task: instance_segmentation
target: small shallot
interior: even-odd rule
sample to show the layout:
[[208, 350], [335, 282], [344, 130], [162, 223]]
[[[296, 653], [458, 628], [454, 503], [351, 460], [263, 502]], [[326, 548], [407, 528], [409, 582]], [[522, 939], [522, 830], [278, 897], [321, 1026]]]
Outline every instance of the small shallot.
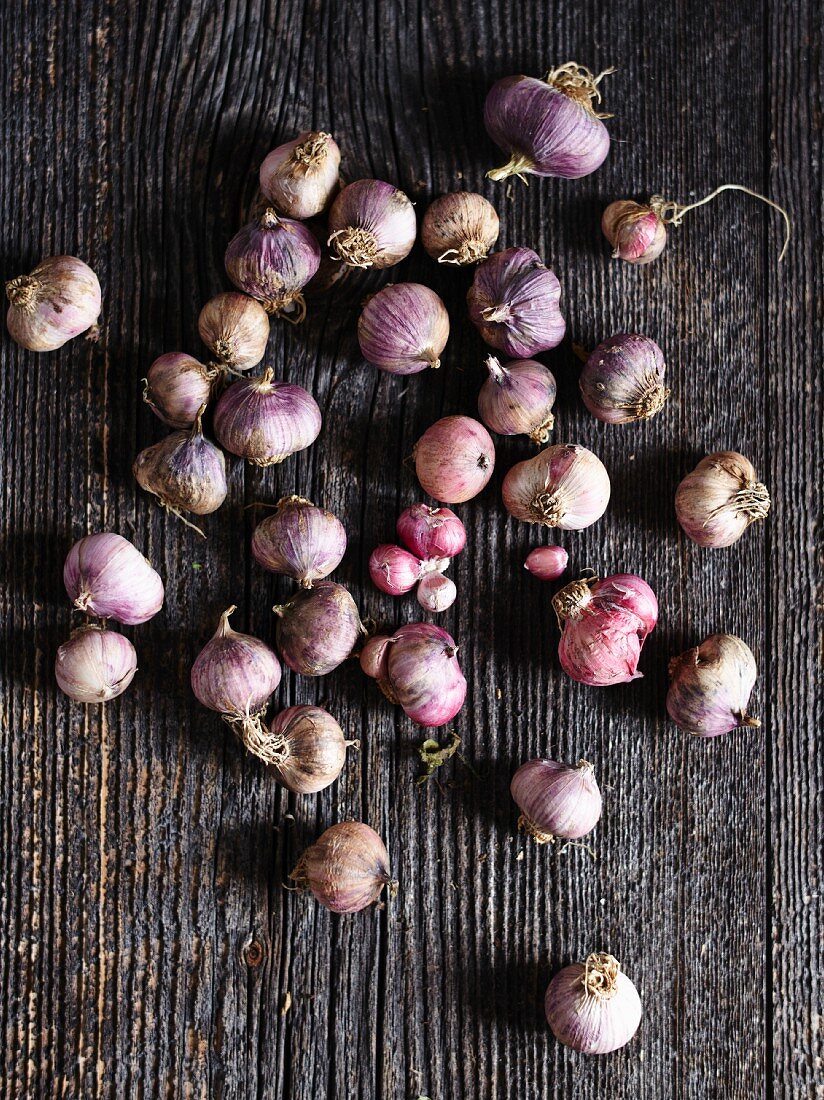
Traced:
[[594, 172], [606, 158], [610, 145], [609, 133], [601, 120], [610, 116], [596, 111], [593, 105], [601, 100], [599, 84], [614, 69], [608, 69], [597, 75], [575, 62], [569, 62], [549, 72], [544, 80], [521, 75], [506, 77], [498, 81], [489, 92], [484, 107], [484, 121], [488, 133], [498, 146], [510, 155], [509, 163], [486, 174], [494, 180], [502, 180], [513, 175], [523, 179], [526, 174], [576, 179]]
[[757, 666], [751, 650], [741, 639], [732, 634], [713, 634], [696, 647], [670, 661], [671, 682], [666, 703], [669, 715], [678, 726], [688, 732], [705, 737], [719, 736], [739, 727], [760, 727], [760, 720], [748, 714], [747, 707], [757, 676]]
[[531, 551], [526, 559], [524, 567], [534, 576], [540, 580], [549, 581], [557, 579], [565, 572], [568, 562], [568, 552], [562, 547], [554, 545], [538, 547]]
[[137, 669], [137, 657], [132, 643], [122, 635], [94, 625], [85, 625], [74, 631], [68, 641], [58, 648], [55, 665], [55, 675], [59, 688], [73, 700], [84, 703], [98, 703], [105, 702], [122, 694], [130, 684]]
[[306, 311], [302, 290], [317, 272], [320, 261], [320, 248], [312, 232], [299, 222], [278, 216], [273, 209], [267, 208], [257, 220], [244, 227], [230, 242], [225, 254], [225, 265], [228, 276], [237, 288], [260, 302], [267, 313], [298, 323], [304, 320]]
[[559, 648], [559, 660], [564, 671], [576, 681], [593, 686], [606, 686], [629, 682], [643, 676], [636, 668], [644, 642], [657, 623], [658, 605], [655, 594], [646, 582], [634, 575], [618, 574], [599, 580], [595, 578], [573, 582], [559, 591], [552, 601], [562, 632]]
[[6, 282], [5, 287], [10, 304], [7, 316], [8, 332], [17, 343], [28, 350], [39, 352], [51, 351], [61, 347], [69, 340], [88, 331], [87, 339], [98, 339], [97, 323], [101, 308], [101, 288], [95, 272], [79, 258], [64, 255], [45, 258], [30, 274], [16, 277]]
[[375, 548], [370, 556], [368, 567], [372, 581], [379, 590], [393, 596], [397, 596], [411, 591], [421, 578], [423, 562], [414, 555], [400, 547], [389, 544], [381, 544]]
[[592, 953], [583, 962], [566, 966], [550, 980], [545, 999], [545, 1011], [549, 1025], [556, 1039], [575, 1050], [587, 1054], [606, 1054], [618, 1049], [630, 1041], [638, 1029], [642, 1013], [640, 998], [632, 981], [621, 971], [619, 961], [608, 953]]
[[329, 204], [338, 186], [340, 150], [330, 134], [320, 131], [302, 133], [295, 139], [277, 147], [268, 154], [261, 165], [259, 176], [261, 192], [278, 211], [290, 218], [305, 219], [322, 213]]
[[486, 363], [489, 374], [481, 389], [478, 400], [478, 406], [481, 419], [490, 430], [506, 436], [525, 434], [537, 445], [546, 444], [554, 424], [553, 407], [556, 395], [556, 383], [553, 374], [541, 363], [528, 359], [512, 361], [503, 366], [495, 356], [488, 356]]
[[208, 402], [219, 371], [183, 353], [171, 352], [162, 355], [154, 361], [148, 370], [143, 392], [143, 398], [160, 420], [171, 427], [180, 429], [192, 427], [200, 411]]
[[440, 357], [449, 336], [449, 317], [441, 298], [427, 287], [417, 283], [399, 283], [384, 287], [369, 299], [363, 309], [358, 322], [358, 338], [362, 354], [367, 361], [389, 373], [407, 375], [418, 373], [429, 367], [436, 368], [440, 367]]
[[390, 874], [388, 853], [383, 842], [376, 832], [365, 824], [354, 822], [342, 822], [327, 829], [316, 842], [303, 853], [290, 876], [301, 890], [309, 889], [320, 904], [334, 913], [352, 913], [361, 911], [377, 901], [385, 887], [392, 897], [396, 893], [398, 885]]
[[293, 671], [306, 676], [318, 676], [328, 674], [350, 656], [358, 639], [365, 631], [352, 596], [343, 585], [323, 580], [307, 590], [299, 590], [286, 604], [274, 606], [273, 610], [278, 618], [276, 634], [278, 647], [284, 661]]
[[703, 458], [694, 470], [683, 479], [676, 492], [675, 509], [679, 524], [691, 540], [704, 547], [722, 548], [734, 544], [752, 523], [765, 519], [771, 506], [769, 493], [765, 485], [757, 480], [755, 469], [746, 457], [736, 452], [718, 452]]
[[499, 218], [492, 204], [481, 195], [468, 192], [456, 192], [441, 196], [430, 204], [422, 220], [421, 237], [424, 248], [430, 257], [440, 263], [449, 263], [462, 266], [479, 262], [485, 258], [498, 239], [499, 231]]
[[603, 341], [589, 356], [580, 375], [579, 384], [584, 404], [595, 417], [604, 422], [618, 424], [649, 418], [659, 412], [671, 392], [663, 385], [666, 368], [662, 351], [656, 343], [646, 336], [634, 334], [620, 334]]
[[267, 369], [263, 376], [240, 379], [224, 391], [217, 404], [214, 415], [214, 432], [219, 443], [227, 450], [258, 466], [265, 467], [279, 463], [291, 455], [310, 446], [318, 436], [322, 422], [320, 410], [313, 397], [300, 386], [275, 380], [272, 369]]
[[346, 532], [340, 520], [330, 512], [299, 496], [290, 496], [279, 500], [275, 513], [267, 517], [254, 529], [251, 545], [252, 553], [260, 565], [273, 572], [290, 576], [303, 588], [311, 588], [315, 582], [326, 577], [340, 564], [347, 546]]
[[358, 741], [347, 741], [339, 724], [326, 709], [312, 705], [299, 705], [282, 710], [270, 724], [268, 742], [265, 746], [270, 764], [278, 779], [288, 790], [298, 794], [313, 794], [326, 788], [337, 779], [345, 763], [347, 746], [358, 746]]
[[594, 523], [604, 514], [610, 498], [610, 481], [606, 469], [594, 453], [577, 444], [557, 444], [547, 448], [534, 457], [518, 463], [509, 470], [502, 485], [503, 502], [508, 512], [518, 520], [569, 530], [583, 529]]
[[466, 542], [466, 531], [460, 518], [446, 506], [433, 508], [423, 503], [417, 503], [404, 510], [398, 519], [396, 527], [398, 536], [407, 549], [422, 560], [437, 558], [452, 558], [464, 549]]
[[510, 248], [492, 255], [479, 265], [467, 296], [470, 317], [487, 343], [515, 359], [526, 359], [557, 346], [563, 338], [567, 326], [559, 308], [561, 289], [557, 276], [544, 265], [537, 253], [527, 248]]
[[468, 501], [480, 493], [491, 478], [495, 462], [494, 444], [487, 430], [477, 421], [469, 417], [456, 415], [440, 419], [427, 430], [415, 445], [413, 452], [416, 474], [423, 489], [438, 501], [451, 504]]
[[451, 721], [464, 703], [467, 686], [456, 657], [458, 648], [451, 636], [439, 627], [426, 623], [413, 623], [402, 627], [389, 637], [379, 635], [370, 639], [361, 653], [361, 668], [368, 675], [374, 678], [389, 701], [401, 706], [412, 721], [422, 726], [441, 726]]
[[333, 203], [330, 211], [328, 224], [329, 234], [328, 243], [334, 257], [353, 267], [366, 268], [385, 268], [393, 266], [409, 254], [416, 239], [417, 227], [414, 208], [406, 195], [392, 185], [379, 180], [367, 179], [355, 181], [344, 187]]
[[161, 578], [148, 561], [128, 540], [113, 532], [103, 532], [86, 536], [73, 545], [65, 561], [63, 577], [67, 593], [77, 609], [104, 619], [111, 618], [126, 625], [135, 625], [148, 621], [161, 609], [164, 599], [164, 587]]
[[511, 795], [521, 811], [518, 825], [539, 844], [552, 843], [556, 838], [579, 839], [590, 833], [600, 819], [602, 808], [602, 799], [592, 764], [584, 760], [573, 766], [545, 759], [533, 759], [520, 766], [513, 777], [511, 784]]
[[270, 323], [269, 316], [259, 302], [245, 294], [232, 291], [219, 294], [208, 301], [201, 311], [198, 321], [198, 328], [201, 339], [211, 352], [218, 364], [236, 372], [251, 369], [263, 359], [270, 334]]

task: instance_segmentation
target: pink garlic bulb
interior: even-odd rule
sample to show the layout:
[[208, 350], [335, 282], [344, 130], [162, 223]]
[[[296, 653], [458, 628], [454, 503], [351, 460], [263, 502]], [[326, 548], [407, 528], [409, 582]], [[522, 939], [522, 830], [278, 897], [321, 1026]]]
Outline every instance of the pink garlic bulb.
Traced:
[[593, 452], [577, 444], [557, 444], [547, 448], [534, 457], [516, 464], [507, 473], [502, 486], [503, 502], [508, 512], [519, 520], [567, 530], [578, 530], [590, 526], [604, 514], [610, 498], [610, 481], [605, 467]]
[[551, 371], [536, 360], [516, 360], [503, 365], [492, 355], [485, 361], [490, 374], [479, 391], [478, 406], [481, 418], [490, 430], [506, 436], [525, 434], [537, 445], [546, 444], [554, 424], [553, 407], [556, 395], [556, 383]]
[[68, 641], [58, 648], [55, 665], [55, 675], [59, 688], [73, 700], [84, 703], [99, 703], [106, 702], [122, 694], [131, 683], [137, 670], [137, 657], [133, 644], [122, 635], [95, 625], [85, 625], [74, 631]]
[[559, 591], [552, 601], [562, 632], [559, 648], [559, 657], [562, 668], [573, 679], [592, 686], [607, 686], [631, 681], [642, 676], [637, 667], [643, 643], [657, 623], [658, 605], [654, 592], [646, 582], [634, 575], [619, 574], [602, 579], [585, 579], [571, 583]]
[[392, 185], [379, 180], [367, 179], [353, 182], [344, 187], [332, 204], [328, 219], [329, 236], [328, 241], [333, 257], [352, 267], [369, 268], [386, 268], [395, 265], [411, 251], [417, 235], [417, 226], [414, 208], [406, 195]]
[[170, 352], [162, 355], [155, 360], [148, 370], [143, 392], [143, 399], [162, 422], [172, 427], [180, 429], [192, 427], [199, 414], [207, 404], [219, 372], [184, 353]]
[[533, 759], [520, 766], [513, 777], [511, 784], [511, 795], [521, 811], [518, 825], [540, 844], [551, 843], [555, 838], [578, 839], [592, 831], [601, 816], [602, 800], [592, 765], [584, 759], [574, 766], [543, 759]]
[[225, 449], [257, 466], [265, 467], [279, 463], [291, 455], [310, 446], [318, 436], [322, 423], [321, 412], [314, 398], [301, 386], [275, 380], [272, 369], [267, 369], [262, 377], [244, 377], [225, 389], [218, 402], [214, 414], [214, 430], [217, 440]]
[[602, 232], [613, 248], [612, 256], [634, 264], [643, 265], [652, 262], [663, 252], [667, 241], [667, 228], [659, 215], [651, 206], [628, 200], [619, 200], [608, 205], [602, 216]]
[[642, 1016], [642, 1007], [636, 987], [622, 971], [616, 958], [608, 953], [593, 953], [583, 962], [565, 967], [550, 980], [545, 999], [545, 1011], [550, 1028], [557, 1040], [577, 1051], [588, 1054], [605, 1054], [618, 1049], [628, 1043], [637, 1031]]
[[126, 625], [135, 625], [148, 621], [161, 609], [164, 599], [164, 586], [160, 577], [145, 557], [126, 539], [112, 532], [101, 532], [84, 537], [74, 544], [65, 560], [63, 577], [66, 590], [75, 607], [79, 610], [106, 619], [111, 618]]
[[6, 282], [5, 287], [10, 304], [7, 316], [8, 332], [19, 345], [31, 351], [44, 352], [58, 349], [71, 339], [89, 330], [87, 339], [95, 340], [98, 336], [97, 323], [101, 309], [101, 288], [95, 272], [79, 258], [66, 255], [45, 258], [30, 274], [16, 277]]
[[487, 430], [477, 420], [464, 416], [448, 416], [437, 421], [419, 439], [413, 450], [416, 474], [423, 489], [437, 500], [450, 504], [468, 501], [479, 494], [492, 476], [495, 460], [494, 444]]
[[559, 308], [561, 288], [556, 275], [544, 265], [537, 253], [527, 248], [510, 248], [492, 255], [478, 266], [467, 297], [470, 317], [487, 343], [515, 359], [529, 359], [538, 353], [556, 347], [562, 340], [567, 326]]
[[397, 892], [398, 883], [390, 875], [388, 854], [381, 838], [367, 825], [356, 822], [344, 822], [328, 828], [315, 843], [304, 852], [290, 876], [301, 890], [309, 889], [320, 904], [334, 913], [352, 913], [360, 911], [377, 901], [385, 887], [392, 897]]
[[290, 576], [303, 588], [311, 588], [315, 582], [328, 576], [340, 564], [347, 546], [346, 532], [340, 520], [330, 512], [301, 497], [292, 495], [279, 500], [275, 513], [262, 520], [253, 533], [251, 547], [255, 560], [268, 570]]
[[347, 747], [359, 745], [357, 741], [347, 741], [339, 724], [325, 709], [317, 706], [302, 705], [290, 707], [279, 713], [270, 724], [267, 748], [267, 759], [278, 779], [288, 790], [298, 794], [313, 794], [325, 789], [339, 777], [345, 763]]
[[723, 548], [734, 544], [752, 523], [765, 519], [771, 506], [769, 493], [765, 485], [758, 481], [755, 469], [746, 457], [736, 452], [718, 452], [703, 458], [694, 470], [683, 479], [676, 492], [675, 507], [679, 524], [691, 540], [704, 547]]
[[417, 283], [399, 283], [388, 285], [369, 298], [364, 306], [358, 322], [358, 339], [363, 356], [369, 363], [389, 373], [400, 375], [409, 375], [440, 366], [440, 358], [449, 337], [449, 316], [441, 298], [427, 287]]
[[374, 677], [390, 702], [400, 705], [412, 721], [422, 726], [441, 726], [450, 721], [464, 704], [467, 686], [456, 657], [458, 648], [451, 636], [439, 627], [425, 623], [413, 623], [402, 627], [390, 638], [375, 636], [365, 646], [361, 656], [361, 667], [366, 674]]
[[389, 544], [380, 544], [371, 554], [368, 565], [371, 580], [379, 590], [393, 596], [397, 596], [411, 591], [421, 577], [423, 563], [417, 557], [400, 547]]
[[696, 647], [670, 661], [671, 684], [666, 703], [669, 715], [679, 727], [698, 736], [711, 737], [722, 735], [741, 727], [760, 727], [760, 720], [748, 714], [747, 707], [757, 676], [757, 666], [751, 650], [741, 639], [732, 634], [713, 634]]
[[447, 507], [434, 508], [422, 503], [417, 503], [405, 509], [398, 518], [396, 529], [399, 538], [406, 548], [422, 561], [434, 558], [452, 558], [464, 549], [466, 542], [466, 531], [460, 518]]
[[548, 581], [557, 579], [563, 574], [567, 567], [568, 561], [568, 552], [560, 546], [543, 546], [533, 549], [526, 559], [524, 567], [534, 576], [541, 580]]
[[260, 302], [267, 313], [299, 324], [305, 319], [306, 307], [302, 290], [317, 272], [320, 262], [320, 250], [316, 238], [301, 222], [279, 217], [273, 208], [267, 208], [257, 220], [243, 227], [229, 243], [224, 260], [227, 274], [237, 288]]

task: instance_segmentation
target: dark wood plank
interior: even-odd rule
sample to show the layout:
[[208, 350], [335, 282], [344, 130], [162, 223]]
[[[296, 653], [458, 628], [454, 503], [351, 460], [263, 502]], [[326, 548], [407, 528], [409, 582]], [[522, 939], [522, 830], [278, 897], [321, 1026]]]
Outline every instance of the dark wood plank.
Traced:
[[[814, 1095], [821, 1079], [820, 928], [820, 643], [814, 618], [821, 496], [821, 262], [821, 13], [802, 0], [767, 5], [571, 4], [298, 2], [87, 4], [59, 10], [30, 0], [0, 28], [6, 65], [0, 77], [2, 256], [6, 278], [61, 249], [84, 255], [100, 274], [105, 300], [103, 340], [36, 358], [1, 340], [2, 526], [0, 769], [0, 1017], [0, 1096], [417, 1097], [483, 1100], [505, 1096], [684, 1098]], [[202, 541], [139, 494], [129, 472], [133, 455], [163, 432], [140, 398], [140, 378], [162, 350], [199, 350], [195, 321], [202, 302], [223, 285], [222, 250], [255, 201], [257, 165], [276, 140], [313, 125], [332, 129], [344, 150], [344, 174], [392, 179], [419, 204], [458, 186], [485, 192], [502, 214], [501, 245], [532, 244], [560, 274], [571, 339], [588, 346], [621, 329], [647, 331], [666, 349], [674, 392], [666, 411], [646, 425], [605, 429], [581, 408], [570, 341], [546, 358], [560, 381], [557, 438], [581, 441], [599, 452], [613, 475], [614, 503], [597, 527], [561, 538], [576, 569], [637, 570], [657, 588], [663, 612], [635, 685], [598, 692], [571, 683], [559, 671], [547, 590], [522, 572], [522, 559], [543, 536], [505, 518], [498, 493], [504, 472], [528, 447], [502, 439], [492, 486], [461, 510], [471, 541], [453, 568], [460, 600], [441, 620], [459, 641], [470, 696], [455, 724], [464, 753], [422, 789], [414, 785], [421, 734], [350, 665], [319, 682], [286, 675], [276, 703], [321, 701], [362, 744], [336, 786], [314, 798], [288, 797], [190, 696], [187, 671], [225, 605], [238, 603], [237, 625], [272, 639], [271, 605], [289, 589], [251, 563], [247, 544], [262, 503], [297, 490], [337, 512], [351, 536], [341, 575], [365, 613], [388, 625], [419, 619], [417, 603], [377, 594], [365, 568], [373, 544], [392, 536], [398, 511], [421, 495], [406, 459], [422, 430], [444, 412], [474, 412], [485, 350], [464, 314], [468, 273], [438, 268], [418, 249], [391, 277], [425, 281], [445, 298], [454, 327], [441, 372], [405, 380], [380, 375], [360, 359], [354, 329], [360, 301], [382, 278], [355, 276], [316, 302], [300, 330], [274, 324], [267, 361], [314, 392], [324, 410], [324, 432], [313, 449], [266, 473], [232, 465], [230, 497]], [[104, 526], [131, 536], [168, 580], [165, 612], [131, 634], [142, 666], [131, 691], [104, 710], [73, 707], [53, 686], [52, 659], [73, 621], [61, 585], [62, 560], [74, 538]], [[496, 77], [571, 59], [620, 70], [604, 84], [614, 149], [602, 170], [585, 181], [492, 185], [483, 176], [499, 155], [482, 131], [482, 100]], [[683, 737], [663, 716], [667, 658], [717, 628], [740, 633], [759, 657], [762, 729], [705, 744]], [[646, 1011], [637, 1041], [610, 1059], [585, 1059], [555, 1044], [542, 1018], [543, 989], [556, 967], [598, 948], [614, 950], [640, 988]], [[402, 891], [386, 909], [342, 920], [283, 888], [297, 855], [326, 825], [353, 816], [385, 836]], [[676, 483], [702, 453], [727, 446], [744, 450], [764, 473], [776, 501], [770, 521], [727, 552], [701, 552], [678, 533], [671, 502]], [[607, 797], [594, 850], [539, 851], [518, 838], [507, 784], [517, 763], [534, 754], [593, 759]], [[602, 206], [612, 198], [661, 190], [684, 202], [727, 180], [770, 191], [793, 208], [797, 232], [786, 264], [776, 268], [778, 224], [746, 199], [723, 198], [676, 229], [664, 257], [646, 270], [612, 263], [597, 229]]]

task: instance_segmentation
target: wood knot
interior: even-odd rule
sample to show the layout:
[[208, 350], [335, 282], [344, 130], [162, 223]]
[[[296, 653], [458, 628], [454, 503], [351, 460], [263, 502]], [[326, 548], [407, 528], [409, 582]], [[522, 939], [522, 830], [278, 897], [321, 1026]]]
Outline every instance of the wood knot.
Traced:
[[266, 953], [264, 945], [258, 940], [254, 938], [248, 942], [243, 951], [244, 960], [247, 966], [253, 969], [260, 967], [263, 963], [265, 959]]

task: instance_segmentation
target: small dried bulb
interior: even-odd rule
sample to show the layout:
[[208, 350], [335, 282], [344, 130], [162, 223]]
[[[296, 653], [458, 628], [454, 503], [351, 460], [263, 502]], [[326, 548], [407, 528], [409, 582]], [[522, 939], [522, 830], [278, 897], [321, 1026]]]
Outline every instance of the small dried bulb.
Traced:
[[466, 542], [466, 531], [460, 518], [450, 509], [446, 507], [433, 508], [423, 503], [417, 503], [404, 510], [399, 517], [396, 526], [397, 533], [400, 540], [415, 556], [423, 561], [435, 558], [453, 558], [464, 549]]
[[566, 530], [578, 530], [590, 526], [604, 514], [610, 498], [610, 481], [606, 469], [596, 455], [582, 446], [573, 444], [557, 444], [547, 448], [534, 457], [516, 464], [508, 471], [502, 486], [503, 502], [508, 512], [517, 519], [530, 523], [537, 523]]
[[422, 576], [423, 562], [413, 554], [400, 547], [390, 544], [381, 544], [375, 548], [370, 556], [368, 567], [372, 581], [379, 590], [393, 596], [401, 595], [412, 590]]
[[554, 424], [553, 408], [557, 391], [554, 375], [541, 363], [528, 359], [512, 361], [503, 366], [495, 356], [488, 356], [486, 363], [489, 374], [481, 389], [478, 399], [478, 408], [482, 420], [490, 430], [506, 436], [525, 434], [537, 445], [546, 445]]
[[156, 444], [140, 451], [133, 465], [133, 473], [140, 487], [155, 495], [163, 506], [178, 516], [183, 512], [205, 515], [212, 513], [223, 504], [228, 492], [224, 454], [203, 435], [201, 419], [205, 409], [203, 405], [191, 430], [175, 432]]
[[727, 547], [736, 542], [753, 522], [765, 519], [771, 506], [769, 493], [765, 485], [757, 480], [755, 469], [746, 457], [736, 452], [718, 452], [703, 458], [694, 470], [683, 479], [676, 492], [675, 507], [678, 522], [689, 538], [701, 546], [715, 548]]
[[106, 619], [111, 618], [126, 625], [135, 625], [148, 621], [161, 609], [164, 599], [164, 587], [161, 578], [148, 561], [128, 540], [112, 532], [103, 532], [87, 536], [75, 543], [67, 556], [64, 566], [64, 583], [69, 596], [78, 610]]
[[297, 591], [286, 604], [274, 606], [273, 610], [278, 618], [276, 637], [278, 648], [284, 661], [294, 671], [305, 676], [320, 676], [331, 672], [350, 656], [358, 639], [365, 631], [353, 598], [344, 586], [328, 581], [320, 581], [310, 589]]
[[406, 195], [389, 183], [368, 179], [356, 181], [345, 186], [332, 204], [328, 224], [329, 234], [328, 241], [333, 257], [352, 267], [367, 268], [386, 268], [395, 265], [411, 251], [417, 235], [417, 225], [413, 206]]
[[340, 159], [340, 149], [329, 133], [321, 132], [303, 132], [295, 139], [279, 146], [268, 154], [260, 168], [260, 188], [265, 196], [279, 212], [291, 218], [306, 219], [322, 213], [328, 206], [338, 186]]
[[494, 444], [488, 432], [478, 421], [466, 416], [449, 416], [439, 420], [424, 433], [415, 445], [413, 452], [416, 473], [422, 488], [434, 498], [448, 504], [465, 502], [478, 495], [492, 477], [495, 461]]
[[391, 637], [377, 635], [372, 637], [363, 648], [360, 658], [361, 667], [365, 674], [375, 679], [389, 701], [402, 707], [411, 720], [422, 726], [441, 726], [452, 720], [464, 703], [467, 685], [457, 660], [458, 647], [447, 631], [428, 623], [413, 623], [402, 627]]
[[440, 358], [448, 339], [450, 329], [448, 313], [440, 297], [427, 287], [416, 283], [400, 283], [387, 286], [368, 299], [358, 320], [358, 338], [362, 354], [367, 361], [388, 373], [406, 375], [418, 373], [430, 367], [436, 369], [440, 366]]
[[228, 276], [237, 288], [260, 302], [267, 313], [297, 323], [303, 322], [306, 314], [306, 306], [302, 291], [316, 273], [320, 263], [320, 249], [312, 232], [298, 221], [279, 217], [274, 209], [267, 208], [257, 220], [242, 228], [230, 242], [225, 253], [225, 265]]
[[487, 343], [515, 359], [528, 359], [539, 353], [556, 347], [565, 335], [566, 324], [559, 307], [561, 288], [557, 276], [544, 265], [537, 253], [527, 248], [510, 248], [493, 254], [478, 266], [467, 299], [470, 317]]
[[572, 766], [550, 760], [534, 759], [520, 766], [513, 777], [511, 784], [511, 796], [522, 812], [517, 824], [540, 844], [551, 843], [557, 838], [578, 839], [590, 833], [600, 818], [602, 810], [602, 799], [592, 764], [583, 760]]
[[421, 228], [421, 238], [424, 248], [430, 257], [440, 263], [448, 263], [462, 266], [479, 262], [485, 258], [498, 239], [500, 225], [497, 213], [491, 203], [480, 195], [468, 192], [456, 192], [441, 196], [430, 204], [423, 218]]
[[84, 703], [98, 703], [105, 702], [122, 694], [130, 684], [137, 669], [137, 657], [132, 643], [124, 636], [94, 625], [85, 625], [74, 631], [68, 641], [58, 648], [55, 666], [55, 675], [59, 688], [73, 700]]
[[191, 671], [191, 684], [193, 692], [200, 703], [221, 715], [248, 749], [268, 764], [269, 738], [260, 720], [270, 698], [279, 685], [282, 673], [276, 655], [264, 642], [252, 636], [234, 631], [229, 624], [229, 618], [236, 608], [232, 605], [221, 616], [216, 632], [194, 661]]
[[741, 639], [733, 635], [720, 633], [711, 636], [697, 646], [670, 661], [671, 684], [667, 697], [667, 710], [673, 721], [686, 732], [705, 737], [719, 736], [741, 727], [760, 727], [760, 720], [748, 714], [747, 707], [757, 676], [757, 666], [751, 650]]
[[613, 248], [612, 256], [639, 265], [644, 265], [658, 258], [665, 248], [667, 240], [667, 229], [659, 214], [649, 206], [629, 200], [620, 200], [609, 204], [602, 215], [602, 232]]
[[384, 888], [388, 888], [391, 896], [395, 894], [398, 884], [390, 875], [388, 853], [380, 837], [367, 825], [355, 822], [344, 822], [328, 828], [315, 843], [304, 852], [290, 876], [296, 882], [298, 889], [309, 889], [320, 904], [334, 913], [351, 913], [360, 911], [377, 901]]
[[88, 339], [98, 339], [97, 323], [101, 309], [101, 288], [96, 275], [88, 265], [76, 257], [61, 255], [46, 258], [28, 275], [19, 276], [6, 282], [5, 287], [10, 304], [7, 316], [8, 332], [17, 343], [28, 350], [39, 352], [51, 351], [61, 347], [69, 340], [88, 330]]
[[249, 370], [263, 360], [270, 333], [270, 319], [262, 305], [248, 295], [235, 292], [224, 292], [210, 299], [202, 309], [198, 321], [198, 329], [202, 341], [207, 346], [217, 362], [235, 372]]
[[455, 601], [457, 594], [456, 586], [450, 578], [439, 572], [431, 572], [423, 576], [419, 582], [416, 594], [418, 602], [424, 610], [434, 614], [442, 613], [450, 607]]
[[550, 980], [545, 999], [545, 1011], [549, 1025], [556, 1039], [575, 1050], [588, 1054], [605, 1054], [618, 1049], [630, 1041], [638, 1029], [642, 1013], [640, 998], [634, 984], [621, 970], [617, 959], [606, 953], [593, 953], [583, 962], [565, 967]]
[[279, 463], [291, 455], [310, 446], [318, 436], [322, 422], [321, 412], [313, 397], [300, 386], [275, 380], [273, 370], [267, 369], [263, 376], [240, 379], [225, 390], [216, 405], [214, 416], [214, 430], [217, 440], [225, 449], [257, 466], [265, 467]]
[[293, 793], [310, 794], [326, 789], [339, 777], [345, 763], [347, 746], [358, 746], [358, 741], [347, 741], [339, 724], [328, 711], [318, 706], [302, 705], [284, 709], [271, 722], [263, 751], [259, 754], [270, 764], [280, 783]]
[[251, 542], [252, 553], [258, 563], [273, 572], [290, 576], [303, 588], [311, 588], [315, 582], [328, 576], [340, 563], [347, 547], [347, 534], [340, 520], [330, 512], [299, 496], [281, 498], [274, 514], [267, 517], [255, 528]]
[[527, 557], [524, 566], [531, 574], [540, 580], [549, 581], [557, 579], [565, 572], [568, 562], [568, 552], [562, 547], [553, 545], [538, 547], [531, 551]]
[[199, 413], [209, 401], [215, 381], [220, 372], [183, 353], [173, 352], [163, 354], [153, 362], [147, 373], [142, 397], [164, 424], [180, 429], [192, 427]]
[[621, 424], [648, 418], [659, 412], [668, 398], [670, 391], [664, 384], [666, 367], [662, 351], [656, 343], [646, 336], [634, 334], [619, 334], [604, 341], [590, 354], [581, 373], [579, 384], [584, 404], [597, 419], [608, 423]]

